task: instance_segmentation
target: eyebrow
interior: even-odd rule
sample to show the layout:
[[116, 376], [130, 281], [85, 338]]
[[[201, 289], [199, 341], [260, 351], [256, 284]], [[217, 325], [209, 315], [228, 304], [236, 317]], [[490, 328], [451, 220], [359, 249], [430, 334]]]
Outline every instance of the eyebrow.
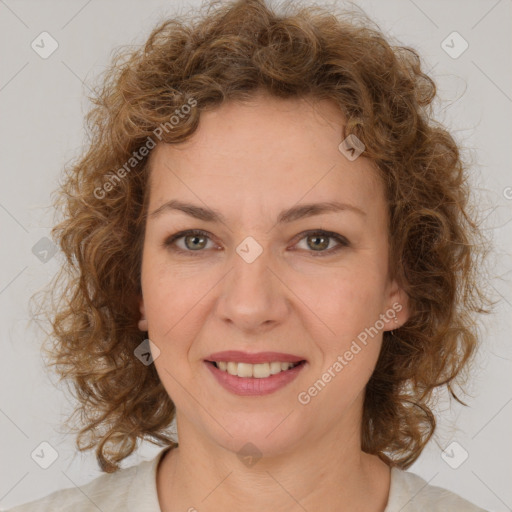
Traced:
[[[349, 211], [366, 217], [366, 212], [359, 208], [353, 205], [335, 201], [315, 203], [297, 205], [283, 211], [278, 215], [277, 224], [289, 223], [301, 219], [325, 213]], [[190, 216], [203, 221], [226, 223], [226, 219], [218, 210], [207, 208], [173, 199], [163, 204], [155, 210], [149, 214], [149, 218], [155, 218], [161, 215], [165, 212], [180, 211]]]

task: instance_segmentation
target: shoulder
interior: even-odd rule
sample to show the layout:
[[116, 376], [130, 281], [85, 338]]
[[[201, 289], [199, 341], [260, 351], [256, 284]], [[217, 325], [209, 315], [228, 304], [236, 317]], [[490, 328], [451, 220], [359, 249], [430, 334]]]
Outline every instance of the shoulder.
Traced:
[[118, 508], [124, 501], [124, 495], [135, 483], [134, 467], [130, 467], [110, 474], [105, 474], [84, 485], [58, 490], [44, 497], [10, 509], [6, 512], [49, 512], [55, 510], [64, 511], [79, 510], [85, 512], [110, 511], [119, 510], [112, 505], [115, 504]]
[[449, 510], [452, 512], [487, 512], [449, 490], [440, 487], [429, 485], [427, 481], [415, 474], [407, 471], [403, 471], [395, 467], [391, 469], [391, 482], [388, 502], [385, 512], [421, 512], [427, 510], [430, 512], [442, 512]]
[[56, 491], [44, 497], [7, 510], [7, 512], [51, 512], [55, 511], [92, 512], [112, 512], [130, 510], [136, 510], [140, 512], [160, 512], [156, 487], [156, 465], [163, 452], [154, 459], [142, 462], [134, 466], [118, 470], [114, 473], [102, 475], [86, 484]]

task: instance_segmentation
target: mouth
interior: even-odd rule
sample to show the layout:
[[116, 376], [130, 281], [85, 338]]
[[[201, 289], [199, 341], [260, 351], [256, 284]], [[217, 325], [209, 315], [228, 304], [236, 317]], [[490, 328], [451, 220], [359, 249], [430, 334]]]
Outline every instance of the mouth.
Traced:
[[289, 354], [270, 352], [252, 354], [236, 351], [226, 351], [210, 355], [204, 362], [217, 382], [228, 391], [237, 395], [264, 395], [272, 393], [282, 388], [294, 380], [307, 363], [305, 359]]
[[253, 364], [243, 362], [225, 361], [205, 361], [218, 369], [230, 375], [239, 377], [260, 379], [269, 377], [287, 371], [300, 365], [305, 364], [306, 360], [302, 360], [296, 363], [276, 361]]
[[210, 354], [204, 363], [217, 383], [232, 394], [243, 396], [256, 396], [267, 395], [275, 392], [291, 383], [304, 370], [308, 360], [293, 354], [286, 354], [282, 352], [264, 352], [252, 353], [235, 350], [226, 350]]

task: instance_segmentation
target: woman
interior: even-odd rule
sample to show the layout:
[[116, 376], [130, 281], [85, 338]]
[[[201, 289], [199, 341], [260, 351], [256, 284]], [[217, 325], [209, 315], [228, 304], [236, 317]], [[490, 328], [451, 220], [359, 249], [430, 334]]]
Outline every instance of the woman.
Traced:
[[[62, 376], [74, 382], [81, 421], [77, 444], [80, 451], [95, 448], [99, 465], [107, 474], [78, 489], [66, 489], [12, 510], [108, 510], [171, 511], [186, 510], [371, 511], [483, 510], [405, 470], [417, 459], [436, 428], [429, 402], [434, 389], [451, 385], [468, 367], [478, 342], [473, 318], [489, 304], [478, 283], [479, 231], [471, 215], [465, 170], [452, 136], [429, 117], [436, 86], [422, 71], [415, 51], [390, 45], [368, 22], [309, 8], [279, 17], [261, 0], [247, 0], [218, 7], [198, 20], [169, 20], [155, 29], [144, 47], [115, 60], [90, 116], [91, 146], [69, 170], [61, 192], [64, 220], [53, 230], [68, 261], [52, 291], [66, 296], [53, 316], [54, 343], [46, 352]], [[146, 439], [164, 448], [155, 459], [124, 470], [118, 464], [135, 450], [138, 439]], [[179, 444], [172, 439], [168, 429], [176, 418]]]

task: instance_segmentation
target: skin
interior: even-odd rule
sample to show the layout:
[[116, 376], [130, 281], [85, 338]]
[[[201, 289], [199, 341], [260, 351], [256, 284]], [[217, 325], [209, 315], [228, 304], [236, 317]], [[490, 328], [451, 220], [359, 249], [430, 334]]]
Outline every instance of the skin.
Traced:
[[[158, 497], [163, 511], [269, 510], [282, 511], [384, 511], [388, 498], [391, 470], [378, 457], [361, 452], [360, 430], [365, 387], [375, 367], [382, 341], [382, 330], [305, 406], [298, 401], [298, 393], [305, 391], [347, 350], [360, 333], [398, 302], [402, 307], [395, 322], [389, 320], [383, 330], [396, 329], [407, 320], [408, 311], [405, 293], [388, 275], [387, 207], [382, 185], [371, 162], [362, 156], [351, 162], [338, 150], [345, 118], [329, 100], [278, 99], [259, 93], [249, 103], [227, 102], [215, 110], [202, 113], [199, 128], [186, 143], [157, 146], [151, 156], [149, 214], [171, 198], [218, 210], [227, 218], [224, 224], [194, 219], [181, 211], [169, 211], [147, 219], [143, 253], [139, 326], [161, 351], [154, 363], [165, 388], [176, 405], [179, 446], [166, 454], [157, 470]], [[223, 350], [278, 351], [300, 356], [308, 361], [295, 380], [270, 395], [260, 396], [236, 396], [220, 386], [203, 363], [211, 353]], [[280, 225], [276, 224], [278, 213], [298, 204], [337, 200], [357, 206], [365, 212], [364, 216], [348, 210], [321, 214]], [[186, 229], [201, 229], [209, 235], [194, 252], [194, 235], [174, 243], [189, 254], [180, 254], [162, 244], [169, 236]], [[249, 264], [235, 250], [248, 235], [256, 239], [264, 252]], [[320, 228], [337, 233], [349, 240], [349, 246], [329, 255], [325, 254], [340, 243], [330, 237], [320, 249], [314, 232]], [[248, 441], [257, 447], [263, 457], [249, 468], [236, 455]]]

